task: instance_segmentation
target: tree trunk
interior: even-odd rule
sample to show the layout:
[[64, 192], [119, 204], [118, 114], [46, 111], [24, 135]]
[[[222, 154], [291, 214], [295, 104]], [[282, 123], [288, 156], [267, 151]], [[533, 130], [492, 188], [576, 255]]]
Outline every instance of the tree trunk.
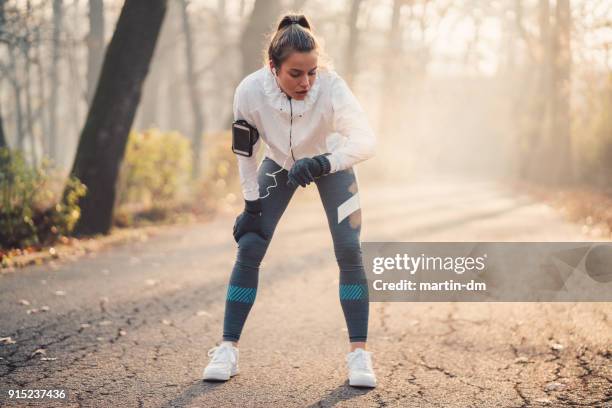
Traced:
[[5, 136], [3, 122], [1, 109], [0, 112], [0, 148], [4, 148], [8, 147], [8, 145]]
[[104, 8], [103, 0], [89, 0], [89, 20], [90, 30], [86, 40], [88, 48], [87, 83], [87, 102], [91, 104], [97, 83], [104, 56], [104, 41], [105, 31]]
[[[256, 0], [250, 17], [242, 33], [240, 43], [240, 49], [242, 61], [242, 74], [241, 79], [253, 72], [262, 67], [263, 62], [261, 56], [267, 39], [266, 35], [276, 29], [274, 25], [281, 12], [281, 5], [279, 0]], [[233, 120], [233, 113], [230, 112], [225, 122], [229, 128]], [[241, 0], [241, 16], [244, 10], [244, 2]]]
[[[217, 22], [215, 30], [216, 40], [218, 49], [217, 54], [219, 56], [216, 60], [214, 65], [215, 89], [216, 94], [219, 101], [227, 101], [228, 90], [232, 85], [232, 81], [227, 78], [227, 64], [230, 63], [224, 51], [228, 46], [227, 42], [226, 17], [226, 0], [218, 0], [217, 7]], [[227, 103], [215, 103], [210, 106], [211, 112], [209, 121], [214, 119], [214, 123], [208, 122], [213, 126], [217, 128], [222, 128], [224, 124], [219, 121], [225, 117], [231, 108], [231, 104]]]
[[352, 0], [348, 23], [349, 27], [349, 35], [346, 49], [345, 60], [345, 68], [344, 77], [348, 85], [352, 86], [357, 70], [356, 55], [359, 31], [357, 25], [359, 14], [359, 10], [362, 0]]
[[124, 154], [128, 136], [140, 98], [143, 84], [146, 77], [166, 10], [167, 0], [125, 0], [113, 37], [107, 49], [96, 91], [80, 139], [72, 172], [77, 177], [88, 187], [87, 195], [80, 200], [81, 216], [76, 228], [76, 234], [87, 235], [108, 232], [112, 224], [113, 206], [115, 199], [117, 178]]
[[571, 12], [569, 0], [556, 0], [556, 19], [554, 49], [553, 85], [554, 84], [551, 112], [553, 125], [551, 129], [552, 133], [550, 138], [555, 164], [552, 175], [554, 183], [562, 183], [571, 181], [573, 174], [571, 147], [570, 99], [571, 95], [570, 89], [571, 57], [570, 41], [571, 31]]
[[40, 28], [36, 28], [36, 42], [35, 55], [37, 79], [38, 96], [39, 102], [36, 112], [35, 117], [40, 121], [42, 133], [40, 138], [41, 148], [41, 157], [49, 157], [49, 149], [47, 137], [49, 131], [47, 110], [46, 109], [47, 98], [46, 93], [45, 69], [42, 58], [42, 49], [44, 45], [41, 40], [41, 32]]
[[251, 16], [242, 34], [242, 38], [240, 42], [240, 48], [242, 56], [242, 78], [262, 67], [263, 62], [261, 57], [266, 39], [266, 35], [274, 29], [273, 26], [279, 16], [281, 9], [279, 0], [256, 0], [254, 6]]
[[401, 8], [403, 4], [404, 0], [394, 0], [389, 32], [388, 31], [387, 48], [385, 58], [381, 65], [383, 81], [380, 97], [379, 130], [381, 135], [385, 135], [393, 130], [393, 126], [397, 111], [390, 108], [389, 102], [395, 104], [397, 96], [396, 92], [397, 88], [397, 84], [398, 70], [401, 69], [401, 65], [403, 50], [401, 39], [401, 31], [400, 22]]
[[538, 0], [538, 15], [539, 37], [538, 50], [535, 61], [538, 65], [537, 76], [537, 85], [532, 91], [532, 106], [530, 110], [530, 121], [528, 131], [529, 148], [527, 152], [528, 156], [528, 178], [533, 181], [547, 183], [550, 178], [550, 148], [549, 138], [551, 125], [550, 120], [550, 110], [553, 90], [552, 85], [552, 50], [550, 20], [550, 0]]
[[15, 113], [16, 145], [17, 149], [23, 151], [25, 144], [24, 120], [21, 102], [22, 97], [21, 96], [22, 93], [21, 86], [18, 79], [18, 68], [17, 64], [18, 62], [15, 54], [15, 50], [13, 44], [9, 44], [7, 48], [9, 52], [9, 60], [10, 80], [13, 91], [13, 98], [15, 106]]
[[202, 140], [204, 128], [204, 117], [198, 90], [198, 81], [195, 72], [195, 58], [194, 54], [192, 34], [187, 6], [188, 4], [187, 0], [182, 0], [181, 4], [182, 22], [183, 33], [185, 38], [185, 48], [186, 66], [187, 70], [186, 74], [187, 84], [192, 114], [193, 125], [192, 132], [192, 157], [193, 161], [192, 172], [192, 176], [195, 180], [200, 174], [201, 165], [200, 160], [201, 160]]
[[50, 158], [58, 162], [57, 138], [58, 118], [57, 119], [58, 111], [57, 111], [59, 100], [59, 75], [60, 43], [60, 35], [63, 22], [63, 0], [53, 0], [53, 13], [52, 56], [50, 78], [51, 87], [49, 105], [49, 129], [48, 142]]
[[[4, 148], [8, 146], [5, 135], [2, 117], [2, 112], [0, 108], [0, 148]], [[4, 8], [6, 0], [0, 0], [0, 36], [4, 31], [5, 17]], [[1, 105], [1, 99], [0, 102]]]
[[34, 117], [33, 119], [32, 98], [32, 85], [31, 76], [32, 76], [30, 51], [32, 43], [27, 42], [23, 45], [24, 49], [23, 51], [25, 66], [24, 78], [26, 117], [26, 122], [27, 134], [31, 150], [30, 149], [31, 164], [36, 168], [38, 164], [37, 143], [33, 125]]

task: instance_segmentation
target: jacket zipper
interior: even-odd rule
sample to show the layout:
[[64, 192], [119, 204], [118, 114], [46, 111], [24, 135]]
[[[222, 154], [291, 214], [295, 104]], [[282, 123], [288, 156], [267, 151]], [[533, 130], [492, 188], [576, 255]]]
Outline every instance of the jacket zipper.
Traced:
[[292, 158], [295, 164], [295, 159], [292, 148], [292, 123], [293, 119], [292, 102], [292, 98], [289, 96], [287, 96], [290, 106], [290, 132], [289, 130], [290, 145], [289, 145]]

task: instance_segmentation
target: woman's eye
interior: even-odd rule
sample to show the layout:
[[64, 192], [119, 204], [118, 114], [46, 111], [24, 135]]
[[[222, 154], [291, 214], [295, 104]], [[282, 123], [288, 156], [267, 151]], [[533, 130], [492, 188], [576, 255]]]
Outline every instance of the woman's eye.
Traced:
[[311, 76], [315, 76], [316, 74], [316, 72], [309, 72], [309, 74], [307, 75]]
[[300, 75], [298, 74], [292, 74], [290, 75], [294, 78], [299, 78]]

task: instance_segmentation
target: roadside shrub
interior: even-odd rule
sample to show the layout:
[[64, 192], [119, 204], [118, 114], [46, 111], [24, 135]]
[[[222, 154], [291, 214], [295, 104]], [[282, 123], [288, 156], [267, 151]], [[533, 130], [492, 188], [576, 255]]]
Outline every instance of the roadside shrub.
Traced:
[[77, 204], [80, 197], [85, 196], [86, 187], [74, 177], [69, 178], [66, 185], [66, 194], [63, 194], [65, 178], [46, 161], [39, 167], [33, 168], [27, 164], [21, 152], [2, 148], [0, 152], [0, 192], [1, 196], [0, 215], [0, 243], [2, 248], [22, 248], [34, 245], [49, 243], [61, 235], [69, 235], [72, 231], [80, 216], [80, 210]]
[[142, 132], [131, 132], [129, 137], [118, 183], [117, 205], [143, 209], [150, 208], [155, 204], [165, 203], [179, 199], [182, 194], [188, 192], [191, 173], [191, 150], [189, 140], [177, 132], [162, 132], [156, 129], [152, 129]]

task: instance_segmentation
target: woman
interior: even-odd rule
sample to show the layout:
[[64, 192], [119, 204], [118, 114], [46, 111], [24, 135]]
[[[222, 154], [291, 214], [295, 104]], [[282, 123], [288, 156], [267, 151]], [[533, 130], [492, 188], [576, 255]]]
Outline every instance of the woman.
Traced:
[[[208, 354], [212, 359], [204, 371], [204, 380], [227, 380], [238, 372], [238, 341], [244, 324], [256, 296], [259, 267], [280, 218], [298, 186], [305, 187], [313, 182], [317, 187], [325, 209], [333, 239], [335, 253], [340, 270], [340, 299], [350, 338], [350, 351], [347, 357], [350, 386], [374, 387], [376, 383], [371, 361], [371, 353], [366, 351], [369, 306], [367, 284], [362, 262], [359, 237], [361, 222], [356, 180], [352, 165], [374, 156], [375, 138], [362, 109], [344, 81], [333, 70], [318, 68], [320, 48], [307, 20], [303, 15], [286, 15], [281, 20], [266, 52], [270, 64], [247, 76], [236, 89], [233, 108], [235, 120], [243, 120], [258, 130], [261, 136], [253, 146], [253, 153], [251, 157], [238, 156], [238, 165], [245, 205], [244, 212], [237, 217], [233, 235], [238, 244], [237, 259], [231, 275], [226, 300], [223, 339], [219, 346], [212, 348]], [[258, 169], [256, 155], [262, 139], [266, 147], [265, 156]], [[334, 131], [343, 136], [345, 141], [328, 150]]]

